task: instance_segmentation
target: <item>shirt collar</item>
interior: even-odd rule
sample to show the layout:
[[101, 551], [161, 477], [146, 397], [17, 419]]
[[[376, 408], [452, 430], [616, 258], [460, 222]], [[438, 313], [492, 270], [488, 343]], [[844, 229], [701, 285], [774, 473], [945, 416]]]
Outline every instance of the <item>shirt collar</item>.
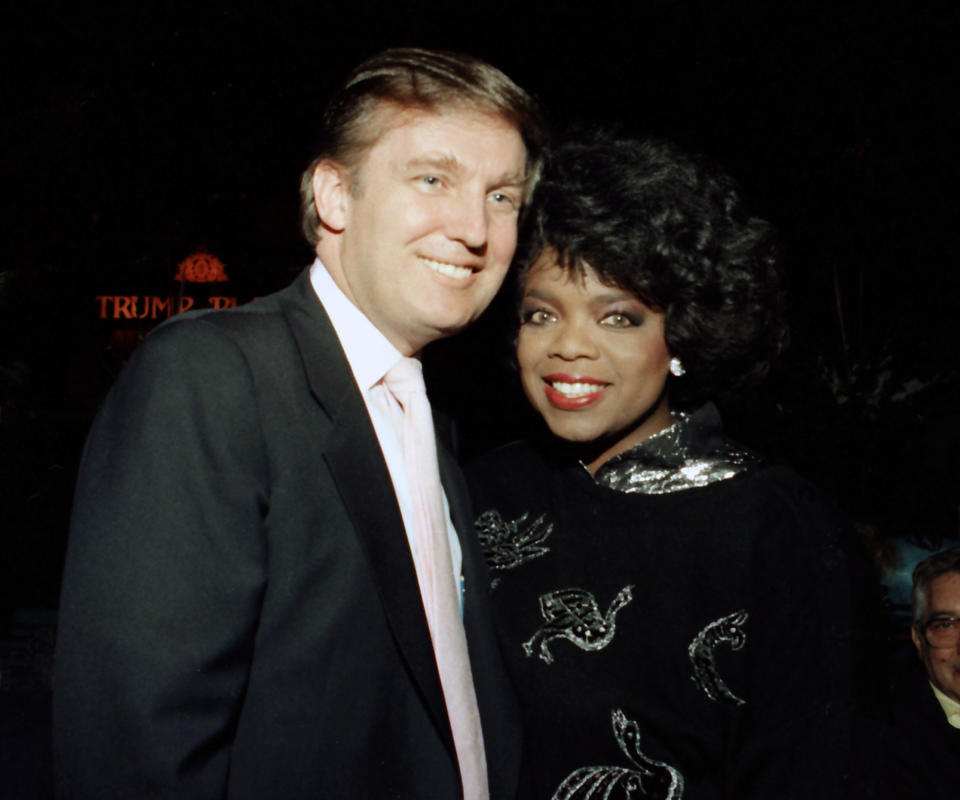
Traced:
[[310, 267], [310, 280], [316, 294], [332, 323], [358, 386], [362, 391], [366, 391], [381, 380], [389, 369], [395, 365], [403, 356], [348, 297], [343, 292], [318, 257]]
[[930, 684], [935, 696], [943, 710], [947, 718], [948, 723], [955, 728], [960, 729], [960, 704], [945, 694], [931, 683]]

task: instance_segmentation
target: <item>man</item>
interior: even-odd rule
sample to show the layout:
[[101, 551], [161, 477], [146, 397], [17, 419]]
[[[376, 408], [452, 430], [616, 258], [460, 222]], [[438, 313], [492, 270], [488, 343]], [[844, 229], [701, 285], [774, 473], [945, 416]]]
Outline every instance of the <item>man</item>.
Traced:
[[911, 637], [926, 671], [933, 694], [951, 728], [960, 729], [960, 547], [929, 556], [914, 569], [912, 598], [913, 622]]
[[875, 794], [879, 797], [916, 797], [928, 800], [955, 798], [960, 780], [960, 547], [931, 555], [918, 564], [913, 571], [911, 638], [925, 670], [914, 664], [895, 664], [891, 700], [891, 714], [894, 730], [887, 753], [875, 759], [875, 768], [884, 771], [883, 788]]
[[[54, 699], [55, 755], [60, 796], [100, 798], [477, 798], [514, 796], [518, 766], [517, 721], [489, 622], [482, 557], [474, 541], [460, 475], [443, 447], [438, 454], [443, 496], [434, 487], [442, 547], [425, 546], [419, 535], [419, 472], [407, 468], [406, 404], [388, 383], [395, 364], [472, 322], [494, 297], [514, 252], [518, 215], [537, 169], [541, 129], [530, 97], [497, 69], [469, 57], [414, 49], [381, 52], [354, 70], [325, 112], [321, 145], [301, 184], [304, 229], [319, 258], [291, 287], [236, 311], [186, 315], [160, 328], [136, 351], [93, 426], [79, 477], [62, 597]], [[435, 612], [466, 642], [455, 678], [442, 666], [449, 648], [436, 646]], [[442, 552], [447, 605], [427, 602], [431, 552]]]
[[954, 767], [956, 779], [960, 779], [960, 548], [955, 548], [932, 555], [918, 564], [913, 573], [912, 607], [913, 615], [911, 637], [926, 672], [928, 685], [917, 699], [915, 711], [917, 721], [923, 720], [924, 748], [933, 757], [938, 753], [948, 758]]

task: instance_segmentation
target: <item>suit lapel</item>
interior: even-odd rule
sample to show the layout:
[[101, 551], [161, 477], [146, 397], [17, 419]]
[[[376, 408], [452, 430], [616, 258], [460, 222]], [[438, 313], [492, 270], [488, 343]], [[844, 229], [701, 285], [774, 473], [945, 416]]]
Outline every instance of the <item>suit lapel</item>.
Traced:
[[443, 488], [449, 504], [451, 517], [460, 539], [463, 560], [462, 570], [465, 580], [480, 582], [485, 586], [488, 581], [486, 566], [476, 540], [471, 506], [459, 466], [453, 456], [442, 442], [438, 441], [438, 460]]
[[411, 672], [451, 754], [455, 753], [444, 701], [415, 571], [405, 531], [387, 468], [361, 396], [332, 325], [314, 293], [306, 271], [282, 302], [283, 312], [296, 339], [312, 393], [334, 423], [324, 456], [337, 485], [338, 491], [368, 558], [387, 618], [399, 649]]
[[490, 577], [474, 526], [472, 509], [464, 478], [453, 456], [442, 443], [438, 443], [438, 454], [442, 480], [454, 523], [458, 532], [463, 556], [462, 569], [465, 585], [464, 619], [473, 677], [480, 710], [492, 797], [514, 795], [518, 781], [520, 744], [520, 719], [512, 688], [498, 648], [489, 591]]

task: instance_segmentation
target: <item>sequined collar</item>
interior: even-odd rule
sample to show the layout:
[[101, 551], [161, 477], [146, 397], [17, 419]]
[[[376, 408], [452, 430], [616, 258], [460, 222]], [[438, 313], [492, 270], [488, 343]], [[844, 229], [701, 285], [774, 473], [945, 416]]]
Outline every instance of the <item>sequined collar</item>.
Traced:
[[675, 413], [675, 424], [656, 434], [635, 447], [616, 456], [601, 466], [592, 477], [598, 484], [623, 493], [666, 494], [704, 486], [731, 478], [759, 463], [760, 457], [723, 435], [719, 412], [713, 404], [708, 403], [692, 413]]

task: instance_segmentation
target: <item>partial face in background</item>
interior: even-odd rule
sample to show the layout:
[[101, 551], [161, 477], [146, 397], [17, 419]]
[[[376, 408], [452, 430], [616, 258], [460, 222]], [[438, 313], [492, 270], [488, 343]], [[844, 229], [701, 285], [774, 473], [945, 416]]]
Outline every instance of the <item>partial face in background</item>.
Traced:
[[397, 117], [370, 149], [358, 170], [350, 171], [329, 162], [319, 165], [313, 181], [319, 217], [330, 231], [324, 231], [316, 250], [344, 293], [402, 353], [412, 355], [429, 342], [460, 331], [480, 315], [501, 285], [515, 250], [518, 216], [524, 192], [526, 151], [519, 132], [502, 118], [467, 110], [429, 111], [386, 109], [382, 112]]
[[[914, 626], [911, 630], [912, 638], [932, 684], [953, 700], [960, 702], [960, 642], [949, 648], [932, 648]], [[960, 572], [952, 571], [938, 576], [929, 583], [927, 610], [925, 623], [940, 618], [960, 618]]]
[[590, 455], [587, 465], [592, 471], [613, 456], [630, 448], [673, 423], [665, 391], [670, 358], [664, 335], [664, 315], [625, 290], [602, 283], [589, 266], [583, 279], [560, 268], [556, 262], [556, 254], [548, 250], [533, 265], [525, 283], [521, 306], [521, 323], [517, 345], [517, 357], [525, 394], [555, 435], [567, 441], [584, 444]]

